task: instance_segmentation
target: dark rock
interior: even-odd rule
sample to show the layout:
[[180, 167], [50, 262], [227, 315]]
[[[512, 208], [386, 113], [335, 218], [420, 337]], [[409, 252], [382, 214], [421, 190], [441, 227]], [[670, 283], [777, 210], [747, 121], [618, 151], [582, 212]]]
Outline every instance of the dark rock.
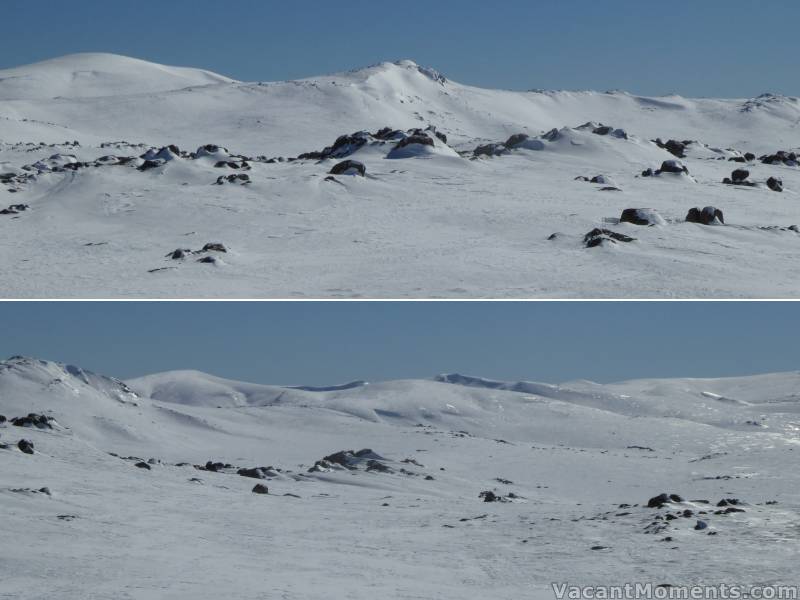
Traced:
[[387, 140], [399, 137], [404, 134], [399, 130], [395, 130], [389, 127], [384, 127], [372, 135], [375, 139], [382, 140]]
[[696, 208], [690, 209], [686, 217], [686, 222], [698, 223], [706, 225], [709, 225], [715, 222], [715, 220], [719, 220], [720, 223], [724, 224], [724, 217], [722, 211], [712, 206], [707, 206], [702, 209]]
[[740, 504], [740, 500], [736, 498], [724, 498], [718, 502], [717, 505], [719, 507], [731, 506], [735, 506]]
[[403, 148], [409, 145], [416, 144], [431, 146], [435, 146], [434, 145], [433, 139], [427, 135], [423, 133], [413, 134], [399, 141], [395, 146], [395, 150]]
[[268, 494], [269, 492], [268, 488], [266, 485], [262, 484], [258, 483], [260, 484], [257, 484], [253, 487], [252, 492], [258, 494]]
[[480, 499], [482, 497], [484, 502], [496, 502], [500, 500], [500, 498], [494, 492], [490, 491], [484, 491], [479, 494]]
[[338, 464], [343, 467], [350, 468], [350, 464], [349, 457], [353, 455], [352, 451], [339, 451], [323, 458], [324, 461], [335, 464]]
[[237, 474], [241, 476], [246, 477], [258, 479], [267, 479], [270, 475], [274, 475], [272, 467], [257, 467], [255, 468], [243, 468], [238, 470]]
[[654, 172], [652, 168], [645, 169], [647, 170], [642, 171], [641, 176], [644, 177], [650, 177], [654, 175]]
[[365, 176], [366, 174], [366, 168], [364, 164], [360, 162], [351, 160], [346, 160], [333, 166], [329, 172], [332, 175], [339, 175], [343, 174]]
[[694, 527], [695, 530], [703, 530], [707, 528], [708, 527], [708, 523], [704, 521], [700, 520], [697, 520], [696, 524]]
[[520, 133], [519, 134], [515, 134], [509, 137], [507, 141], [504, 144], [505, 147], [510, 149], [520, 144], [529, 139], [529, 134]]
[[227, 182], [228, 183], [238, 183], [242, 185], [250, 184], [251, 182], [249, 175], [242, 173], [224, 176], [224, 175], [217, 178], [215, 185], [223, 185]]
[[197, 260], [196, 262], [200, 263], [209, 264], [215, 264], [219, 261], [213, 256], [207, 256]]
[[51, 422], [55, 420], [49, 416], [32, 413], [30, 413], [24, 417], [16, 417], [11, 420], [11, 425], [22, 427], [35, 427], [39, 429], [52, 429]]
[[753, 161], [756, 158], [754, 154], [750, 152], [746, 152], [744, 155], [745, 160], [749, 162]]
[[366, 467], [366, 471], [374, 471], [386, 473], [387, 472], [392, 472], [391, 468], [379, 461], [375, 460], [369, 460]]
[[226, 253], [227, 251], [226, 247], [221, 243], [206, 243], [203, 247], [201, 251], [204, 252], [212, 251]]
[[136, 169], [142, 172], [155, 168], [159, 167], [165, 164], [164, 160], [158, 159], [160, 160], [145, 160], [142, 165]]
[[444, 133], [438, 132], [435, 126], [430, 126], [425, 129], [426, 132], [433, 133], [442, 143], [447, 144], [447, 137]]
[[147, 470], [151, 470], [151, 468], [149, 464], [141, 461], [136, 463], [135, 464], [134, 466], [138, 468]]
[[473, 150], [473, 157], [484, 156], [498, 156], [507, 153], [508, 149], [504, 144], [492, 143], [480, 145]]
[[9, 214], [17, 214], [25, 211], [29, 209], [29, 205], [25, 204], [14, 204], [7, 207], [6, 209], [0, 210], [0, 214], [8, 215]]
[[686, 142], [682, 142], [675, 140], [671, 139], [664, 143], [660, 138], [654, 141], [658, 146], [666, 150], [678, 158], [685, 158], [685, 149], [688, 144]]
[[728, 159], [728, 160], [732, 162], [744, 163], [747, 162], [745, 158], [743, 157], [732, 157]]
[[671, 494], [663, 493], [651, 498], [650, 498], [647, 504], [647, 508], [660, 508], [667, 504], [672, 502], [679, 503], [683, 501], [680, 495], [675, 494]]
[[218, 462], [207, 461], [203, 469], [209, 471], [213, 472], [217, 472], [225, 468], [232, 468], [232, 465], [226, 463]]
[[687, 167], [674, 160], [667, 160], [662, 162], [662, 165], [657, 173], [683, 173], [688, 174], [689, 172]]
[[170, 257], [175, 260], [179, 259], [183, 259], [186, 255], [187, 253], [191, 253], [191, 250], [185, 249], [180, 249], [180, 248], [175, 250], [171, 253]]
[[18, 442], [17, 446], [20, 451], [27, 454], [34, 454], [34, 443], [28, 440], [22, 439]]
[[782, 180], [778, 179], [774, 177], [769, 177], [766, 183], [769, 189], [776, 192], [783, 192], [783, 185]]
[[742, 169], [735, 169], [731, 174], [731, 178], [734, 183], [743, 182], [748, 178], [750, 174], [748, 170]]
[[587, 248], [599, 246], [606, 241], [609, 241], [613, 243], [620, 242], [630, 242], [636, 239], [607, 229], [596, 228], [584, 235], [584, 242]]
[[7, 419], [6, 418], [4, 415], [0, 415], [0, 424], [5, 423]]

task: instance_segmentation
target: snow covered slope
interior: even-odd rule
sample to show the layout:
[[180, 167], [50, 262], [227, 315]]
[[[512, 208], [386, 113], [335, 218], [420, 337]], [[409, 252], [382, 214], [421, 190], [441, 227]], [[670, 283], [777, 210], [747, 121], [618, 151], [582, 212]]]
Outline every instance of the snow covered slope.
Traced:
[[21, 100], [67, 100], [83, 98], [146, 94], [173, 91], [213, 84], [234, 83], [232, 79], [207, 71], [195, 69], [166, 66], [118, 55], [95, 53], [84, 53], [65, 56], [26, 66], [0, 71], [0, 101]]
[[[0, 251], [10, 259], [0, 266], [4, 296], [42, 297], [796, 297], [800, 178], [800, 100], [768, 94], [751, 99], [646, 98], [621, 92], [507, 91], [468, 87], [410, 61], [384, 63], [356, 71], [296, 81], [242, 83], [200, 70], [171, 68], [117, 56], [92, 54], [69, 56], [0, 73], [0, 199]], [[723, 211], [725, 227], [686, 222], [690, 209], [710, 206]], [[655, 228], [619, 222], [625, 209], [650, 209]], [[223, 243], [226, 255], [167, 257], [177, 249], [200, 250], [208, 243]], [[366, 176], [329, 173], [342, 160], [362, 162]], [[626, 243], [604, 231], [584, 239], [595, 228], [634, 238]], [[741, 181], [731, 173], [738, 168], [749, 172]]]
[[[0, 544], [4, 593], [10, 597], [216, 598], [223, 593], [238, 598], [397, 598], [552, 597], [550, 582], [598, 585], [640, 581], [656, 584], [727, 583], [793, 583], [800, 528], [797, 459], [800, 448], [800, 372], [714, 380], [642, 380], [603, 385], [580, 381], [559, 385], [499, 382], [457, 375], [331, 387], [325, 391], [241, 383], [194, 372], [167, 372], [125, 382], [48, 361], [16, 357], [0, 363], [0, 441], [0, 499], [5, 513], [0, 528], [3, 539], [25, 539], [26, 544]], [[659, 508], [647, 508], [648, 500], [665, 491], [682, 497]], [[34, 443], [33, 455], [19, 450], [20, 438]], [[268, 487], [267, 495], [252, 492], [257, 483]]]

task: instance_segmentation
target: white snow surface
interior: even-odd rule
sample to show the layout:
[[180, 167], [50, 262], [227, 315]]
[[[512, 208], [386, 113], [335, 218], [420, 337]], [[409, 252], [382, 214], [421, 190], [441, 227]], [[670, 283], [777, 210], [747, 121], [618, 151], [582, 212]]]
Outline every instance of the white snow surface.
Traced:
[[[0, 489], [3, 580], [0, 598], [301, 598], [553, 598], [550, 582], [602, 585], [642, 582], [661, 584], [794, 584], [800, 523], [797, 460], [800, 444], [800, 372], [720, 379], [647, 379], [603, 385], [585, 381], [558, 384], [500, 382], [459, 375], [335, 386], [323, 391], [244, 383], [195, 372], [168, 372], [123, 382], [71, 366], [16, 356], [0, 363], [0, 414], [10, 418], [36, 413], [52, 417], [52, 429], [0, 424]], [[355, 471], [327, 464], [308, 472], [316, 461], [337, 451], [364, 449], [373, 453], [349, 460]], [[685, 501], [660, 509], [646, 508], [648, 499], [663, 492], [680, 494]], [[715, 514], [722, 498], [738, 498], [743, 512]], [[262, 482], [235, 473], [241, 467], [265, 467]], [[21, 453], [15, 446], [20, 437], [35, 443], [34, 455]], [[511, 500], [487, 504], [478, 496], [488, 490]], [[209, 461], [231, 464], [217, 472], [198, 469]], [[365, 469], [375, 458], [392, 472]], [[269, 486], [267, 496], [250, 492], [257, 482]], [[134, 466], [139, 460], [150, 462], [150, 471]], [[694, 530], [698, 518], [709, 528]]]
[[[28, 210], [0, 216], [0, 290], [4, 297], [482, 298], [487, 297], [796, 297], [800, 291], [798, 260], [800, 212], [800, 165], [733, 162], [729, 158], [797, 151], [800, 144], [800, 104], [796, 98], [768, 95], [752, 99], [649, 98], [621, 92], [529, 91], [490, 90], [459, 84], [411, 61], [385, 63], [346, 73], [287, 82], [239, 82], [206, 71], [163, 66], [114, 55], [92, 54], [70, 56], [0, 72], [0, 208], [24, 203]], [[330, 147], [339, 136], [378, 131], [387, 126], [402, 135], [346, 147], [351, 154], [330, 159], [281, 160]], [[651, 141], [657, 138], [693, 141], [680, 161], [690, 172], [642, 177], [641, 172], [677, 158]], [[616, 223], [625, 208], [651, 207], [664, 217], [667, 226], [647, 227]], [[198, 263], [196, 253], [175, 261], [166, 256], [177, 248], [198, 250], [209, 242], [222, 242], [229, 252], [210, 263]], [[613, 229], [636, 240], [586, 248], [582, 237], [596, 227]], [[725, 227], [683, 222], [690, 208], [710, 206], [723, 210]], [[346, 158], [365, 164], [368, 176], [326, 178], [332, 166]], [[411, 130], [434, 126], [447, 143], [429, 132], [433, 145], [394, 146]], [[749, 170], [752, 187], [721, 184], [735, 167]], [[495, 156], [472, 157], [476, 147], [494, 143]], [[765, 183], [770, 176], [783, 180], [783, 193], [772, 192]], [[241, 174], [250, 178], [220, 185], [213, 185], [219, 177]], [[600, 175], [613, 186], [575, 180]], [[140, 172], [141, 157], [157, 159], [154, 167]], [[528, 135], [507, 148], [502, 144], [515, 134]], [[107, 156], [135, 159], [121, 167], [115, 159]], [[219, 148], [196, 152], [207, 143]], [[17, 178], [2, 184], [3, 173]], [[607, 135], [593, 133], [603, 124]]]

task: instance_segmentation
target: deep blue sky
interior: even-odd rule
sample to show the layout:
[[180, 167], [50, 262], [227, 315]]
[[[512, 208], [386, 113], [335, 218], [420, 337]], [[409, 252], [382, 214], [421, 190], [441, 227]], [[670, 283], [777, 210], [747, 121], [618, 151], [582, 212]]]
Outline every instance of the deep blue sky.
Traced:
[[230, 378], [262, 383], [323, 385], [358, 379], [376, 380], [432, 376], [441, 372], [459, 372], [493, 378], [560, 382], [580, 378], [604, 382], [640, 377], [698, 376], [709, 377], [800, 369], [796, 332], [800, 331], [800, 303], [618, 302], [427, 303], [337, 302], [240, 303], [232, 302], [77, 302], [5, 303], [0, 331], [0, 358], [21, 354], [75, 364], [94, 371], [123, 378], [172, 369], [193, 368]]
[[457, 81], [489, 87], [567, 89], [620, 89], [652, 95], [676, 92], [690, 96], [747, 97], [768, 91], [800, 95], [797, 67], [800, 3], [796, 0], [671, 0], [667, 2], [648, 0], [406, 0], [398, 3], [380, 0], [302, 0], [142, 0], [135, 2], [84, 0], [68, 3], [61, 0], [2, 0], [4, 26], [0, 42], [0, 69], [79, 51], [114, 52], [163, 63], [207, 68], [242, 80], [275, 80], [317, 75], [354, 68], [386, 60], [409, 58], [436, 68]]

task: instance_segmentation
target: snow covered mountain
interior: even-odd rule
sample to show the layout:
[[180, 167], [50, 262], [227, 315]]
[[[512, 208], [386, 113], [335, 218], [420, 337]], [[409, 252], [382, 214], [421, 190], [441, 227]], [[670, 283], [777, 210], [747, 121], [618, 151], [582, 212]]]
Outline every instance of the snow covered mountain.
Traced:
[[[240, 82], [202, 70], [168, 67], [112, 55], [74, 55], [0, 72], [0, 197], [0, 251], [10, 259], [0, 265], [5, 297], [793, 297], [800, 292], [797, 283], [800, 100], [769, 94], [750, 99], [647, 98], [622, 92], [502, 91], [462, 85], [411, 61], [385, 63], [346, 73], [288, 82]], [[220, 243], [226, 251], [202, 249]]]
[[[637, 380], [605, 385], [582, 381], [558, 384], [500, 382], [459, 375], [314, 388], [259, 385], [232, 381], [196, 372], [167, 372], [124, 382], [75, 367], [18, 356], [0, 363], [0, 501], [4, 505], [3, 539], [26, 539], [26, 544], [2, 544], [3, 592], [11, 597], [215, 598], [224, 593], [247, 599], [278, 595], [288, 598], [393, 598], [552, 597], [550, 582], [614, 584], [631, 581], [671, 584], [738, 582], [746, 584], [793, 582], [800, 522], [796, 452], [800, 451], [800, 372], [722, 379]], [[660, 493], [677, 494], [679, 499], [654, 500]]]

